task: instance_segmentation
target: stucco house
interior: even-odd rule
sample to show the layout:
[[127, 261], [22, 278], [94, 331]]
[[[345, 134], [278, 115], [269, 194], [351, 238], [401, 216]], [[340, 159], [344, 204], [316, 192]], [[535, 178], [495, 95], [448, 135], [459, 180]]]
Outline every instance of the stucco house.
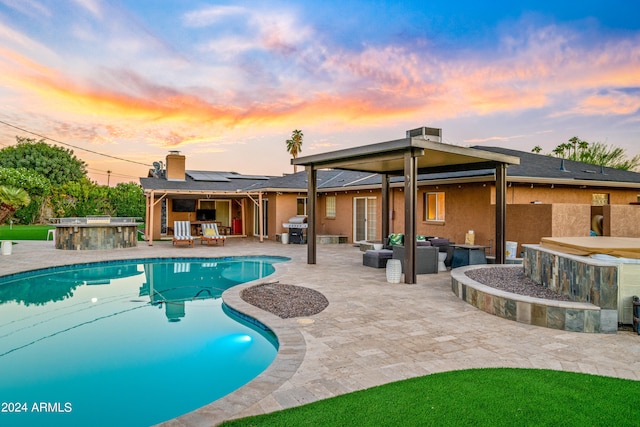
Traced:
[[[593, 232], [609, 236], [640, 237], [640, 173], [619, 170], [537, 154], [495, 147], [476, 146], [472, 148], [520, 158], [520, 164], [507, 167], [506, 239], [520, 244], [540, 242], [541, 237], [586, 236]], [[288, 229], [283, 226], [291, 216], [306, 214], [307, 174], [303, 172], [276, 177], [215, 171], [195, 171], [186, 169], [187, 158], [176, 151], [168, 154], [165, 167], [157, 167], [140, 180], [147, 199], [147, 235], [149, 242], [171, 234], [173, 220], [189, 220], [193, 223], [215, 219], [230, 236], [255, 236], [276, 241]], [[495, 233], [495, 170], [481, 170], [418, 175], [417, 234], [446, 237], [455, 242], [464, 242], [466, 232], [474, 229], [475, 243], [488, 246], [491, 255]], [[335, 169], [318, 171], [316, 228], [318, 236], [339, 236], [341, 242], [381, 241], [381, 176], [376, 174]], [[404, 202], [402, 177], [390, 179], [390, 232], [401, 232], [404, 224]]]

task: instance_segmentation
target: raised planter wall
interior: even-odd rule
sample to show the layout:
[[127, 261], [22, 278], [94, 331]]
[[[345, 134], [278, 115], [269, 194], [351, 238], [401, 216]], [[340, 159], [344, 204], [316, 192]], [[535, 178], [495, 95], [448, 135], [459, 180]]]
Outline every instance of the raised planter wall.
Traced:
[[521, 323], [561, 330], [577, 332], [604, 333], [617, 333], [617, 317], [612, 321], [612, 310], [603, 310], [594, 304], [580, 302], [548, 300], [515, 294], [484, 285], [469, 278], [464, 272], [470, 269], [487, 268], [521, 268], [520, 266], [508, 265], [475, 265], [455, 269], [451, 271], [452, 285], [452, 290], [454, 294], [471, 305], [490, 314]]

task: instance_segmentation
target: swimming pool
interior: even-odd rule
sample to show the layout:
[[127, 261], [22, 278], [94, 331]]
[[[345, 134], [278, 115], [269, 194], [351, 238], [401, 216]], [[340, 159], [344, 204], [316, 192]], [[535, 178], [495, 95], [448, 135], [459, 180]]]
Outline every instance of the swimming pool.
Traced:
[[230, 313], [221, 302], [221, 293], [232, 286], [267, 276], [275, 270], [272, 264], [289, 260], [283, 257], [233, 257], [227, 258], [151, 259], [88, 264], [34, 271], [0, 278], [0, 425], [25, 426], [47, 425], [144, 426], [161, 422], [199, 408], [235, 390], [253, 379], [273, 361], [277, 352], [277, 343], [273, 334]]

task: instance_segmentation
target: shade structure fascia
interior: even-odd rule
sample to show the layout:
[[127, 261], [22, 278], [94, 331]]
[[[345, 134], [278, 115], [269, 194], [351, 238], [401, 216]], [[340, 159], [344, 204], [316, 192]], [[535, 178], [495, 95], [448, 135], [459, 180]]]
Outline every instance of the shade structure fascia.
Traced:
[[511, 156], [475, 149], [430, 141], [420, 138], [405, 138], [396, 140], [367, 145], [308, 156], [299, 157], [290, 161], [295, 165], [310, 165], [316, 169], [330, 168], [379, 173], [387, 173], [393, 175], [401, 175], [404, 171], [404, 154], [410, 150], [416, 158], [418, 170], [423, 171], [443, 169], [452, 170], [464, 170], [486, 168], [496, 163], [519, 164], [519, 158]]

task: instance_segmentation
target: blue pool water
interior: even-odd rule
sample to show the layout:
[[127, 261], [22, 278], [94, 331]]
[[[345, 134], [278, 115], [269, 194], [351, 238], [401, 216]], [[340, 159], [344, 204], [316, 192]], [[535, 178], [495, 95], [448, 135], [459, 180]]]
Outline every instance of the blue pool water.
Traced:
[[160, 259], [88, 264], [29, 272], [0, 278], [0, 426], [147, 426], [173, 418], [203, 406], [235, 390], [253, 379], [273, 361], [277, 352], [277, 343], [272, 333], [240, 319], [223, 306], [220, 296], [228, 287], [270, 275], [274, 270], [273, 264], [288, 260], [281, 257], [235, 257], [212, 259]]

